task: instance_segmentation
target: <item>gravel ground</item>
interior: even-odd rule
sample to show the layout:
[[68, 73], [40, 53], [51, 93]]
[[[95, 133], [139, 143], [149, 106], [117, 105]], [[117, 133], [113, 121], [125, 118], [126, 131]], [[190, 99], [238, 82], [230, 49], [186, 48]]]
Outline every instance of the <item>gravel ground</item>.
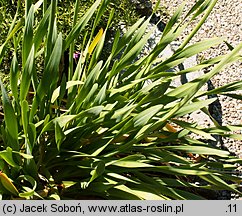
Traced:
[[[192, 40], [191, 43], [207, 38], [218, 37], [222, 37], [234, 47], [242, 41], [242, 4], [241, 0], [218, 0], [218, 1], [215, 7], [205, 23]], [[214, 116], [222, 125], [235, 124], [242, 124], [242, 102], [239, 100], [229, 98], [225, 96], [218, 96], [218, 101], [210, 110]], [[213, 78], [208, 84], [209, 89], [219, 87], [231, 82], [237, 81], [242, 79], [242, 62], [238, 62], [230, 65]], [[231, 152], [235, 154], [242, 159], [242, 141], [236, 141], [229, 139], [222, 139], [221, 141], [222, 147], [227, 148]], [[224, 44], [222, 44], [202, 53], [202, 55], [197, 56], [197, 61], [202, 58], [204, 59], [208, 59], [215, 56], [228, 53], [228, 47]], [[166, 8], [169, 14], [173, 14], [175, 10], [184, 0], [161, 0], [161, 5]], [[188, 11], [196, 1], [188, 1], [184, 11]], [[185, 31], [184, 36], [196, 25], [196, 21]], [[155, 4], [156, 0], [151, 1]], [[235, 93], [242, 93], [238, 91]], [[241, 131], [237, 132], [241, 134]]]

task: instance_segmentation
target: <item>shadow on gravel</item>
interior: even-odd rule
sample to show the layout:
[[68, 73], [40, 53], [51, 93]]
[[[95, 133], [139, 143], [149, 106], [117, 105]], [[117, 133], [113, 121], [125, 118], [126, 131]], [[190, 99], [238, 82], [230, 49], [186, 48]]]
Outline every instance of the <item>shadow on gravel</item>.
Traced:
[[[218, 95], [214, 94], [211, 95], [208, 95], [208, 99], [212, 98], [216, 98], [218, 99], [211, 104], [210, 104], [208, 108], [209, 112], [216, 121], [222, 126], [223, 121], [222, 118], [223, 114], [222, 111], [222, 107], [218, 97]], [[215, 144], [215, 145], [220, 148], [225, 150], [224, 143], [221, 136], [215, 135], [212, 136], [218, 141], [213, 143]], [[208, 91], [215, 89], [215, 88], [210, 79], [207, 83], [208, 89]]]

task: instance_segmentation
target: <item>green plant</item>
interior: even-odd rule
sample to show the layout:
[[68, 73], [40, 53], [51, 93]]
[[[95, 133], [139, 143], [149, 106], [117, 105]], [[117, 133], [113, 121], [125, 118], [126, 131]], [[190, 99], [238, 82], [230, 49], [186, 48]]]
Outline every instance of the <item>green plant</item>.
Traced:
[[[57, 25], [57, 29], [62, 32], [64, 38], [69, 33], [72, 28], [72, 19], [75, 12], [75, 19], [79, 19], [85, 12], [95, 1], [93, 0], [81, 0], [77, 2], [77, 4], [75, 0], [66, 1], [60, 0], [57, 3], [56, 17]], [[107, 32], [106, 39], [108, 42], [113, 36], [113, 29], [119, 28], [121, 22], [126, 24], [126, 26], [129, 26], [138, 20], [138, 15], [134, 9], [134, 5], [130, 4], [128, 0], [111, 0], [102, 17], [99, 23], [100, 29], [107, 22], [110, 11], [114, 9], [114, 14], [115, 18], [112, 22], [110, 28], [111, 30]], [[0, 8], [2, 12], [0, 16], [0, 20], [1, 24], [0, 27], [1, 35], [0, 40], [0, 44], [4, 43], [4, 39], [6, 38], [8, 32], [5, 30], [10, 28], [12, 21], [15, 15], [16, 10], [18, 10], [16, 19], [19, 19], [25, 15], [25, 1], [8, 1], [4, 0], [0, 2]], [[0, 77], [4, 78], [7, 81], [4, 83], [9, 83], [9, 70], [11, 62], [11, 54], [14, 50], [7, 46], [6, 47], [8, 55], [4, 55], [3, 64], [0, 70]], [[37, 23], [42, 17], [46, 10], [48, 5], [52, 1], [41, 1], [35, 0], [31, 2], [38, 6], [38, 4], [43, 4], [43, 7], [39, 8], [35, 13], [35, 19]], [[75, 49], [82, 49], [82, 42], [85, 36], [85, 34], [81, 34], [76, 38]], [[43, 70], [43, 59], [39, 56], [37, 68], [38, 71]], [[91, 29], [91, 25], [85, 25], [85, 33], [90, 35]], [[106, 48], [102, 54], [104, 57], [108, 55], [110, 49]], [[91, 17], [89, 22], [90, 24], [94, 21], [95, 17]]]
[[[178, 72], [167, 72], [167, 70], [181, 63], [187, 58], [221, 42], [220, 38], [210, 39], [191, 45], [187, 44], [204, 21], [217, 1], [198, 1], [184, 19], [190, 19], [186, 22], [180, 18], [184, 4], [180, 6], [166, 26], [162, 38], [149, 55], [136, 59], [152, 32], [145, 33], [150, 20], [141, 18], [121, 37], [118, 29], [116, 33], [111, 52], [107, 59], [100, 60], [99, 57], [105, 44], [105, 37], [113, 16], [112, 11], [103, 31], [98, 28], [98, 24], [110, 0], [97, 0], [81, 18], [77, 20], [77, 10], [74, 15], [73, 28], [65, 38], [57, 30], [55, 15], [57, 8], [57, 0], [52, 0], [50, 5], [46, 6], [44, 17], [34, 25], [34, 16], [41, 4], [32, 5], [31, 0], [26, 0], [26, 15], [21, 21], [14, 20], [5, 43], [0, 48], [0, 60], [4, 57], [5, 46], [12, 41], [14, 48], [10, 73], [11, 92], [7, 93], [1, 81], [2, 99], [4, 118], [1, 127], [0, 160], [0, 189], [3, 199], [14, 197], [49, 199], [59, 199], [68, 198], [81, 199], [89, 197], [108, 199], [203, 199], [199, 190], [228, 190], [240, 193], [237, 189], [242, 178], [234, 176], [235, 164], [242, 162], [228, 152], [214, 147], [210, 144], [210, 140], [214, 140], [213, 134], [242, 140], [241, 135], [226, 133], [241, 129], [242, 125], [220, 126], [210, 115], [206, 107], [215, 99], [202, 99], [203, 96], [214, 94], [228, 94], [233, 97], [239, 97], [228, 92], [242, 88], [242, 80], [210, 91], [200, 91], [201, 87], [227, 64], [240, 59], [239, 51], [242, 47], [242, 43], [226, 55], [207, 60], [191, 68]], [[167, 45], [176, 39], [191, 21], [203, 13], [203, 17], [198, 25], [185, 40], [173, 56], [157, 63], [157, 57]], [[92, 17], [96, 17], [91, 25], [92, 32], [83, 39], [81, 54], [76, 69], [73, 69], [73, 58], [69, 59], [68, 76], [62, 73], [62, 59], [64, 52], [68, 50], [69, 56], [73, 56], [76, 38], [85, 33], [85, 26]], [[209, 116], [215, 124], [210, 128], [201, 128], [196, 122], [189, 123], [177, 118], [200, 109]], [[176, 88], [171, 87], [171, 81], [181, 75], [211, 66], [215, 65], [211, 71], [192, 81]], [[43, 71], [36, 71], [37, 60], [40, 55], [44, 58]], [[191, 132], [202, 136], [204, 140], [195, 140], [190, 137]], [[147, 79], [152, 80], [150, 84], [144, 85]], [[21, 58], [17, 57], [20, 49]], [[173, 124], [180, 128], [175, 130]]]

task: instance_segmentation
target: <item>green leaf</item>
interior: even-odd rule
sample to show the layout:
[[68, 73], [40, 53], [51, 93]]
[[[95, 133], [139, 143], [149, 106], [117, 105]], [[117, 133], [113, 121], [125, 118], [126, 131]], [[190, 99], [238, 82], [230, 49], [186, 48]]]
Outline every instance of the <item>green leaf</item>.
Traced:
[[101, 61], [97, 63], [97, 64], [90, 73], [87, 77], [87, 78], [84, 84], [81, 88], [80, 91], [77, 96], [75, 101], [76, 103], [76, 107], [73, 107], [75, 108], [77, 112], [79, 110], [81, 106], [83, 101], [89, 93], [93, 87], [93, 84], [94, 86], [96, 80], [97, 80], [99, 75], [101, 71], [100, 70], [103, 62]]
[[23, 180], [29, 182], [32, 187], [33, 188], [25, 187], [24, 185], [23, 190], [24, 188], [26, 192], [19, 193], [19, 197], [28, 198], [30, 198], [30, 196], [33, 196], [35, 192], [35, 190], [37, 187], [37, 183], [35, 179], [28, 175], [21, 175], [23, 176], [19, 176], [18, 179], [19, 181]]
[[127, 54], [122, 57], [119, 62], [118, 67], [118, 71], [125, 67], [127, 64], [132, 62], [138, 55], [141, 51], [143, 47], [144, 47], [146, 43], [153, 31], [154, 31], [155, 27], [154, 27], [146, 34], [135, 44], [127, 50]]
[[231, 132], [235, 131], [242, 130], [242, 125], [229, 125], [227, 126], [221, 126], [217, 127], [205, 128], [204, 131], [205, 131], [212, 134], [223, 134], [227, 132]]
[[104, 107], [105, 106], [97, 106], [90, 108], [81, 112], [77, 115], [74, 117], [80, 119], [84, 117], [95, 116], [97, 116], [103, 111]]
[[36, 32], [34, 36], [34, 42], [36, 50], [36, 52], [39, 48], [44, 37], [47, 33], [48, 28], [48, 24], [50, 16], [51, 7], [50, 6], [46, 12], [45, 12], [44, 16], [39, 23], [39, 25], [37, 27]]
[[183, 106], [176, 114], [176, 116], [183, 116], [189, 113], [191, 113], [203, 108], [204, 107], [205, 107], [217, 100], [217, 98], [212, 98], [210, 99], [197, 101]]
[[23, 152], [11, 151], [15, 154], [17, 154], [26, 159], [28, 159], [28, 160], [33, 158], [33, 156], [28, 154], [22, 153]]
[[50, 17], [49, 21], [47, 37], [46, 46], [46, 51], [45, 60], [47, 61], [49, 60], [53, 49], [55, 45], [55, 35], [56, 31], [55, 15], [57, 7], [57, 0], [52, 0], [50, 6]]
[[[144, 200], [164, 200], [164, 197], [163, 196], [159, 196], [159, 195], [153, 193], [140, 190], [132, 190], [132, 193]], [[119, 190], [121, 187], [118, 186]]]
[[125, 106], [119, 109], [115, 110], [114, 114], [112, 115], [111, 119], [116, 119], [116, 122], [119, 122], [125, 119], [130, 116], [130, 115], [136, 107], [137, 106], [136, 104], [134, 105]]
[[[28, 139], [28, 126], [29, 122], [28, 119], [29, 121], [28, 116], [29, 109], [28, 102], [25, 100], [23, 100], [21, 104], [21, 115], [22, 119], [21, 119], [22, 121], [24, 132], [26, 139], [27, 141]], [[32, 147], [29, 146], [30, 151], [32, 152]]]
[[184, 10], [185, 2], [183, 2], [178, 8], [172, 16], [168, 23], [167, 23], [165, 28], [163, 32], [163, 37], [167, 34], [178, 21], [182, 14], [183, 8]]
[[[148, 192], [145, 191], [132, 189], [124, 185], [118, 185], [114, 187], [114, 188], [119, 190], [123, 192], [125, 192], [123, 195], [122, 192], [120, 198], [123, 197], [129, 197], [129, 195], [125, 195], [125, 194], [126, 193], [131, 195], [132, 195], [137, 198], [143, 200], [160, 200], [169, 199], [163, 196], [160, 196], [154, 193]], [[115, 191], [113, 195], [113, 196], [117, 196], [119, 195], [118, 191]], [[132, 198], [130, 199], [134, 199], [136, 198]]]
[[[144, 181], [143, 185], [142, 183], [137, 186], [140, 188], [146, 188], [149, 190], [155, 190], [155, 192], [173, 198], [171, 199], [182, 200], [198, 200], [205, 199], [202, 197], [183, 190], [184, 187], [197, 187], [196, 185], [191, 183], [187, 182], [181, 180], [164, 178], [165, 177], [160, 178], [159, 176], [155, 177], [152, 177], [143, 173], [139, 172], [135, 172], [135, 174], [143, 183]], [[182, 188], [182, 189], [178, 189], [175, 187], [179, 187]]]
[[18, 86], [19, 70], [18, 66], [17, 55], [15, 51], [14, 54], [11, 65], [10, 76], [10, 84], [12, 93], [16, 101], [18, 98]]
[[205, 1], [203, 0], [198, 0], [189, 11], [186, 15], [186, 17], [188, 17], [198, 9]]
[[143, 22], [143, 24], [138, 28], [136, 32], [134, 32], [132, 37], [130, 41], [128, 41], [128, 44], [122, 55], [121, 59], [127, 54], [131, 51], [134, 46], [139, 42], [146, 33], [146, 30], [149, 24], [151, 17], [147, 17], [149, 18]]
[[[36, 96], [35, 96], [32, 104], [32, 108], [30, 114], [30, 121], [31, 123], [33, 119], [36, 112], [38, 108], [39, 104], [44, 103], [43, 98], [47, 95], [51, 96], [55, 88], [58, 81], [58, 74], [62, 51], [62, 35], [61, 32], [58, 36], [57, 40], [55, 41], [55, 45], [52, 52], [47, 64], [44, 70], [44, 73], [39, 85], [38, 86]], [[42, 109], [45, 108], [43, 104]]]
[[99, 161], [101, 162], [98, 162], [94, 170], [90, 171], [92, 172], [90, 173], [92, 177], [91, 178], [88, 183], [90, 183], [103, 174], [105, 170], [105, 163], [103, 161]]
[[173, 119], [172, 121], [184, 128], [192, 132], [202, 136], [207, 139], [209, 139], [215, 141], [217, 140], [213, 137], [212, 136], [211, 134], [207, 133], [206, 132], [202, 130], [197, 127], [193, 127], [191, 124], [186, 122]]
[[237, 82], [233, 82], [222, 86], [211, 90], [204, 93], [207, 95], [218, 94], [229, 92], [230, 92], [238, 90], [242, 90], [242, 81], [235, 81]]
[[153, 106], [143, 111], [136, 116], [135, 116], [133, 120], [134, 122], [134, 127], [141, 127], [146, 125], [152, 117], [156, 115], [163, 107], [163, 105], [155, 105], [157, 106]]
[[191, 167], [187, 167], [179, 166], [181, 167], [167, 166], [158, 166], [154, 168], [149, 168], [150, 171], [155, 171], [160, 172], [158, 171], [165, 173], [173, 175], [183, 175], [181, 176], [192, 175], [201, 176], [210, 174], [213, 172], [207, 169], [206, 170], [193, 168]]
[[65, 43], [63, 49], [64, 47], [64, 51], [65, 50], [69, 47], [73, 40], [74, 40], [78, 37], [80, 33], [86, 25], [93, 15], [95, 11], [101, 2], [101, 0], [96, 0], [94, 4], [91, 7], [77, 23], [73, 28], [66, 38]]
[[169, 151], [162, 149], [162, 150], [155, 146], [156, 147], [148, 147], [144, 150], [150, 155], [153, 156], [158, 159], [161, 163], [179, 164], [187, 165], [190, 164], [190, 161], [187, 159], [170, 151]]
[[188, 58], [192, 56], [205, 50], [206, 50], [212, 46], [214, 46], [221, 43], [223, 40], [220, 38], [212, 38], [194, 44], [187, 47], [180, 51], [176, 53], [170, 58], [166, 60], [163, 64], [166, 64], [167, 62], [171, 62], [171, 60], [173, 61], [177, 59]]
[[9, 140], [10, 142], [10, 146], [11, 146], [13, 150], [19, 150], [18, 139], [18, 129], [17, 116], [16, 116], [13, 108], [11, 103], [9, 99], [6, 91], [1, 80], [0, 79], [0, 83], [2, 94], [2, 99], [4, 114], [4, 120], [6, 124], [6, 128], [10, 137], [11, 140]]
[[153, 167], [153, 165], [148, 164], [138, 161], [140, 159], [144, 156], [140, 155], [131, 155], [129, 156], [128, 156], [118, 160], [112, 161], [106, 164], [106, 166], [112, 165], [121, 167], [130, 168], [148, 167]]
[[111, 53], [114, 54], [118, 46], [120, 38], [120, 31], [119, 28], [116, 32], [115, 36], [114, 37], [114, 41], [113, 41]]
[[242, 95], [236, 94], [223, 94], [221, 95], [225, 95], [225, 96], [233, 98], [238, 100], [242, 100]]
[[192, 19], [193, 20], [194, 19], [204, 12], [208, 7], [211, 3], [211, 1], [207, 0], [202, 3], [204, 4], [201, 4], [201, 5], [193, 16]]
[[82, 106], [80, 106], [84, 109], [85, 109], [89, 108], [89, 104], [92, 102], [96, 92], [97, 92], [98, 88], [98, 84], [96, 82], [92, 87], [89, 92], [86, 96], [84, 101], [83, 102]]
[[15, 163], [14, 158], [13, 160], [13, 156], [12, 152], [13, 153], [11, 148], [9, 147], [7, 147], [7, 149], [0, 152], [0, 157], [7, 163], [11, 166], [14, 167], [19, 168], [19, 165]]
[[43, 133], [51, 130], [55, 130], [55, 125], [56, 123], [54, 122], [58, 122], [58, 125], [62, 128], [66, 126], [67, 123], [68, 125], [68, 123], [76, 118], [76, 115], [65, 115], [58, 117], [47, 123], [46, 124], [42, 130], [40, 134], [44, 134]]
[[30, 52], [29, 51], [28, 55], [29, 53], [28, 58], [24, 67], [24, 68], [20, 85], [20, 99], [21, 101], [25, 100], [29, 91], [30, 84], [31, 80], [31, 75], [33, 74], [33, 70], [35, 70], [34, 61], [34, 56], [35, 50], [34, 45], [33, 45]]
[[107, 176], [114, 178], [118, 180], [121, 180], [133, 183], [138, 183], [138, 182], [133, 180], [129, 178], [124, 176], [117, 173], [107, 173]]
[[221, 157], [226, 157], [231, 154], [227, 151], [222, 150], [210, 147], [200, 146], [188, 146], [183, 145], [185, 146], [172, 146], [160, 147], [158, 148], [165, 149], [173, 151], [184, 151], [188, 153], [198, 154], [201, 155], [215, 155]]
[[[72, 86], [81, 85], [85, 83], [81, 81], [68, 81], [66, 84], [66, 89], [68, 89], [72, 87]], [[53, 91], [53, 92], [51, 100], [51, 103], [54, 103], [59, 96], [60, 94], [60, 87], [59, 87], [57, 88]]]
[[29, 123], [28, 126], [28, 137], [30, 144], [31, 147], [32, 145], [32, 149], [33, 148], [36, 141], [37, 134], [36, 129], [36, 128], [35, 124], [31, 123]]
[[107, 82], [106, 82], [101, 89], [95, 98], [93, 104], [96, 105], [101, 105], [104, 101], [106, 98], [107, 94], [106, 89], [107, 91]]
[[[113, 56], [116, 56], [126, 45], [131, 39], [134, 33], [139, 27], [143, 22], [145, 19], [145, 17], [141, 18], [137, 21], [137, 22], [132, 25], [122, 37], [119, 41], [119, 43], [117, 43], [117, 47], [115, 48], [113, 48], [112, 52]], [[116, 44], [112, 45], [115, 46], [115, 45]], [[115, 53], [114, 51], [115, 49]], [[118, 41], [118, 38], [117, 39]]]
[[53, 50], [45, 68], [43, 76], [37, 90], [38, 94], [40, 97], [41, 100], [47, 92], [52, 90], [51, 89], [50, 87], [51, 87], [57, 83], [58, 76], [59, 64], [61, 59], [62, 51], [62, 34], [60, 33], [55, 43]]
[[34, 6], [32, 5], [29, 10], [25, 25], [23, 38], [22, 55], [22, 63], [25, 68], [25, 63], [27, 64], [26, 62], [29, 57], [29, 55], [31, 51], [33, 44], [33, 34], [34, 16]]
[[55, 123], [55, 140], [57, 145], [57, 149], [60, 150], [61, 145], [64, 139], [65, 139], [65, 135], [63, 131], [62, 130], [62, 129], [59, 124], [57, 120]]
[[218, 187], [223, 189], [233, 191], [237, 193], [242, 194], [242, 193], [237, 190], [233, 187], [228, 184], [220, 178], [218, 176], [214, 175], [208, 175], [204, 176], [201, 176], [199, 177], [206, 181], [212, 184], [213, 184]]

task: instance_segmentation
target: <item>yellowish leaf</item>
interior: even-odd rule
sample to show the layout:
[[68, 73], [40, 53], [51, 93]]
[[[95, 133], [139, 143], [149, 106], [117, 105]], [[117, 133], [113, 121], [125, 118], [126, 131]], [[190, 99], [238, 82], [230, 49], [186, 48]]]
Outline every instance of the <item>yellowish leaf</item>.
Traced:
[[167, 131], [174, 132], [174, 133], [178, 131], [170, 124], [168, 122], [165, 127], [169, 130]]
[[0, 171], [0, 180], [5, 189], [6, 189], [13, 194], [17, 196], [18, 196], [19, 193], [17, 189], [12, 182], [5, 173], [4, 173]]
[[94, 49], [100, 40], [103, 34], [103, 29], [101, 28], [98, 33], [95, 37], [91, 44], [90, 45], [88, 49], [88, 53], [91, 55]]

